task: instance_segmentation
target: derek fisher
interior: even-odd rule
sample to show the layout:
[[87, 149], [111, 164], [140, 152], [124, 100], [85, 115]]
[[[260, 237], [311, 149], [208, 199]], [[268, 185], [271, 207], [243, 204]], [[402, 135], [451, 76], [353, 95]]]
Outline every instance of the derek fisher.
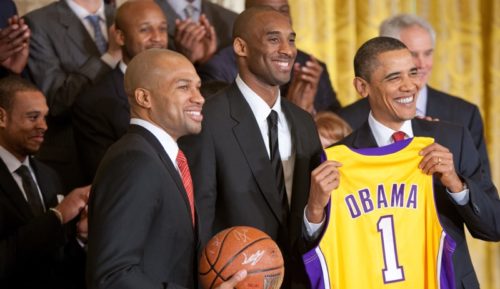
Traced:
[[378, 184], [375, 189], [364, 188], [357, 191], [357, 193], [352, 193], [346, 196], [344, 200], [353, 219], [377, 209], [392, 208], [396, 208], [417, 209], [418, 191], [418, 185], [414, 184], [396, 183], [392, 184]]

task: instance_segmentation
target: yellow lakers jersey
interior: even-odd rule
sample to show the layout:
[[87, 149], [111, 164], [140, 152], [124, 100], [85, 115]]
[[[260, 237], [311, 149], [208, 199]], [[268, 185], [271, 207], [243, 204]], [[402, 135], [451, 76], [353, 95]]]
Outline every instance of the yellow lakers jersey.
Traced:
[[452, 263], [451, 258], [455, 245], [452, 239], [446, 235], [439, 221], [434, 200], [432, 176], [424, 174], [418, 167], [422, 158], [418, 153], [425, 147], [433, 143], [433, 138], [415, 137], [383, 147], [353, 150], [343, 145], [332, 147], [326, 150], [327, 159], [340, 162], [340, 183], [338, 188], [332, 192], [324, 231], [318, 246], [303, 256], [313, 289], [337, 288], [341, 289], [388, 288], [412, 288], [443, 289], [454, 288]]

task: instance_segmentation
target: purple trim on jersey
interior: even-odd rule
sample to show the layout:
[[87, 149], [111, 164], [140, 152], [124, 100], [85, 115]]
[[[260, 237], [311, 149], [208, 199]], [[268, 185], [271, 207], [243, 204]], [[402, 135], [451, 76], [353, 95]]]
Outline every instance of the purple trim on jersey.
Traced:
[[311, 289], [325, 289], [325, 282], [323, 276], [323, 269], [319, 257], [314, 249], [313, 249], [306, 253], [302, 256], [305, 267], [310, 281]]
[[410, 144], [413, 139], [414, 138], [409, 138], [401, 141], [395, 142], [386, 146], [370, 148], [365, 148], [357, 149], [349, 148], [353, 151], [360, 154], [370, 156], [379, 156], [391, 154], [397, 152], [401, 150]]
[[326, 161], [327, 160], [327, 156], [325, 150], [323, 150], [325, 149], [321, 150], [320, 159], [320, 163], [322, 163]]
[[453, 262], [452, 258], [456, 248], [456, 242], [448, 235], [446, 235], [443, 246], [443, 251], [441, 263], [440, 282], [441, 289], [455, 289], [455, 276]]

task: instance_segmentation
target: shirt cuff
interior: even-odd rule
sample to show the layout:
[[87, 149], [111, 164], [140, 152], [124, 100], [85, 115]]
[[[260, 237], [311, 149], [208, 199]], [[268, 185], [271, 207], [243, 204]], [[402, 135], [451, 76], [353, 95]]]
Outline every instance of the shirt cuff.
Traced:
[[462, 191], [455, 193], [451, 193], [447, 188], [446, 190], [451, 197], [452, 197], [456, 204], [463, 206], [467, 204], [469, 201], [470, 196], [469, 195], [469, 190], [466, 186]]
[[118, 63], [121, 60], [119, 59], [115, 59], [112, 55], [107, 52], [101, 56], [101, 60], [106, 63], [109, 67], [114, 68], [115, 68]]
[[316, 239], [319, 235], [322, 230], [323, 229], [326, 216], [324, 216], [320, 223], [311, 223], [307, 218], [306, 214], [307, 204], [304, 209], [304, 215], [303, 217], [307, 235], [310, 239]]

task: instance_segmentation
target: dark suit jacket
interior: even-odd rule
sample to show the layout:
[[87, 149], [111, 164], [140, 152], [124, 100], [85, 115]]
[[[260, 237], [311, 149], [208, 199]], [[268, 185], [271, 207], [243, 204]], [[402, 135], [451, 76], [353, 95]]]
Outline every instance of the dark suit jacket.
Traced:
[[[273, 170], [259, 129], [250, 107], [234, 82], [231, 86], [207, 100], [203, 109], [204, 120], [201, 134], [184, 138], [179, 142], [188, 158], [194, 182], [195, 193], [201, 224], [204, 242], [220, 230], [237, 225], [253, 226], [267, 233], [278, 243], [285, 257], [285, 272], [289, 275], [285, 279], [293, 278], [293, 288], [304, 288], [308, 282], [300, 256], [304, 208], [307, 201], [310, 187], [310, 172], [318, 165], [321, 146], [311, 115], [282, 98], [282, 108], [290, 125], [296, 157], [295, 162], [293, 188], [289, 224], [284, 224], [282, 218], [282, 209]], [[286, 280], [285, 288], [292, 288]]]
[[[211, 1], [202, 0], [201, 13], [205, 14], [213, 27], [214, 27], [217, 38], [217, 50], [232, 44], [232, 34], [233, 24], [235, 21], [238, 14], [219, 5], [209, 2]], [[176, 19], [183, 19], [173, 9], [166, 0], [155, 0], [157, 4], [161, 7], [167, 19], [168, 27], [168, 34], [169, 38], [168, 43], [168, 48], [172, 50], [176, 50], [174, 39], [175, 31], [176, 27], [175, 22]]]
[[[17, 184], [3, 161], [0, 158], [0, 288], [79, 288], [83, 287], [83, 266], [85, 262], [83, 249], [79, 248], [74, 237], [69, 242], [67, 232], [53, 212], [49, 211], [40, 216], [36, 217], [32, 214], [30, 208]], [[46, 208], [55, 207], [57, 203], [57, 194], [63, 191], [56, 173], [38, 161], [31, 159], [30, 163], [35, 173], [37, 181], [43, 196]]]
[[[30, 43], [30, 57], [28, 63], [28, 71], [35, 84], [41, 89], [47, 98], [47, 102], [49, 107], [48, 130], [45, 136], [45, 141], [40, 150], [37, 157], [55, 169], [60, 175], [68, 190], [76, 186], [83, 185], [78, 158], [75, 146], [70, 116], [71, 107], [77, 95], [81, 93], [86, 86], [102, 78], [111, 68], [100, 59], [100, 55], [94, 42], [81, 22], [64, 1], [60, 0], [28, 13], [25, 18], [32, 31]], [[106, 4], [105, 11], [108, 27], [113, 23], [114, 8]]]
[[99, 167], [92, 188], [89, 204], [89, 233], [87, 275], [89, 288], [142, 288], [196, 288], [197, 264], [196, 252], [198, 243], [197, 228], [193, 228], [190, 207], [179, 173], [157, 139], [147, 130], [139, 126], [132, 125], [127, 133], [109, 149]]
[[[236, 59], [232, 45], [226, 47], [215, 55], [206, 63], [198, 67], [197, 71], [203, 82], [207, 82], [216, 80], [231, 83], [235, 80], [238, 70]], [[314, 102], [314, 108], [318, 111], [328, 110], [335, 111], [341, 108], [341, 105], [337, 99], [336, 94], [332, 86], [326, 65], [322, 62], [320, 62], [323, 68], [323, 72], [320, 77], [317, 93]], [[308, 54], [298, 49], [295, 62], [303, 65], [311, 58]], [[290, 82], [281, 87], [281, 92], [282, 96], [286, 96]]]
[[88, 89], [78, 96], [73, 107], [73, 114], [72, 118], [76, 145], [86, 182], [90, 183], [94, 176], [98, 166], [107, 149], [127, 131], [130, 120], [130, 108], [127, 97], [124, 90], [124, 76], [119, 67], [109, 73], [98, 83], [92, 86]]
[[[472, 136], [475, 146], [481, 157], [483, 171], [489, 179], [491, 175], [489, 162], [484, 135], [484, 131], [482, 119], [479, 110], [477, 106], [458, 97], [453, 96], [437, 90], [427, 85], [428, 91], [428, 97], [426, 111], [427, 116], [461, 125], [468, 129]], [[370, 109], [368, 99], [363, 98], [350, 105], [345, 107], [338, 111], [338, 114], [349, 123], [353, 130], [357, 129], [367, 120]]]
[[[455, 240], [456, 248], [452, 258], [455, 272], [455, 283], [458, 288], [479, 288], [479, 284], [471, 261], [464, 232], [464, 223], [473, 236], [485, 240], [496, 241], [500, 240], [500, 202], [497, 191], [489, 178], [483, 178], [481, 171], [481, 164], [480, 159], [468, 130], [460, 126], [445, 122], [430, 122], [418, 119], [413, 119], [412, 124], [414, 136], [422, 136], [433, 137], [436, 142], [448, 148], [453, 154], [455, 168], [459, 176], [466, 182], [470, 192], [470, 202], [463, 206], [457, 205], [446, 191], [445, 187], [435, 178], [434, 190], [437, 209], [440, 221], [447, 234]], [[362, 126], [339, 143], [354, 148], [378, 147], [367, 121]]]

